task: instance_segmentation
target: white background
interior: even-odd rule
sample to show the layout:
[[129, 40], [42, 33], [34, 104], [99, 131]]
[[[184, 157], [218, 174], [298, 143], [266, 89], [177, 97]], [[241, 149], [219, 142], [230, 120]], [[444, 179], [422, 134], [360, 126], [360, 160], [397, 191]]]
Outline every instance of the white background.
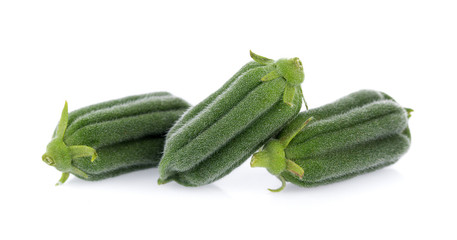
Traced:
[[[455, 98], [457, 77], [457, 9], [455, 1], [265, 1], [167, 1], [163, 3], [148, 1], [0, 1], [0, 98], [1, 110], [0, 239], [40, 238], [45, 239], [228, 239], [242, 238], [263, 239], [456, 239], [457, 207], [456, 187], [457, 179]], [[68, 99], [70, 111], [90, 104], [130, 95], [156, 91], [169, 91], [195, 105], [218, 88], [249, 60], [249, 49], [268, 58], [299, 57], [303, 63], [306, 76], [302, 87], [310, 107], [316, 107], [363, 88], [385, 91], [404, 106], [415, 109], [410, 121], [413, 142], [409, 152], [397, 163], [384, 169], [339, 183], [309, 189], [288, 185], [282, 193], [272, 193], [266, 190], [280, 185], [279, 181], [262, 169], [251, 169], [247, 162], [221, 180], [203, 187], [187, 188], [174, 183], [157, 186], [157, 169], [144, 170], [97, 182], [86, 182], [71, 176], [63, 186], [54, 187], [61, 174], [40, 160], [59, 117], [64, 101]]]

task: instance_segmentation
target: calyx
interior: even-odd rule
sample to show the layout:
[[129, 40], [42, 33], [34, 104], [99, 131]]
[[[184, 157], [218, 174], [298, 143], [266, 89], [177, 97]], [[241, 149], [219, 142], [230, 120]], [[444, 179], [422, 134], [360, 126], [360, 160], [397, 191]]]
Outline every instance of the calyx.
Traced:
[[263, 149], [253, 155], [250, 163], [251, 167], [262, 167], [266, 168], [269, 172], [279, 178], [282, 184], [280, 188], [276, 189], [268, 189], [273, 192], [278, 192], [284, 189], [286, 182], [284, 178], [281, 174], [285, 172], [289, 172], [295, 175], [300, 178], [302, 178], [304, 174], [304, 170], [297, 164], [291, 160], [287, 159], [285, 155], [285, 150], [292, 139], [314, 118], [311, 117], [305, 121], [300, 125], [296, 128], [284, 133], [280, 139], [273, 139], [268, 142], [263, 148]]
[[273, 65], [275, 68], [260, 79], [264, 82], [276, 79], [281, 77], [286, 80], [286, 84], [283, 96], [283, 102], [289, 105], [289, 106], [293, 106], [293, 102], [296, 92], [298, 91], [299, 96], [304, 102], [307, 110], [308, 107], [303, 95], [301, 84], [304, 80], [303, 66], [299, 58], [281, 59], [275, 61], [271, 59], [258, 55], [250, 51], [250, 55], [253, 60], [262, 65]]
[[95, 149], [85, 145], [67, 146], [64, 141], [64, 136], [68, 123], [68, 105], [66, 101], [63, 109], [59, 123], [57, 127], [56, 133], [54, 137], [51, 141], [47, 146], [46, 153], [42, 155], [42, 160], [47, 164], [54, 167], [63, 173], [60, 179], [55, 185], [60, 185], [64, 183], [68, 178], [70, 173], [86, 178], [88, 177], [86, 173], [72, 165], [72, 161], [78, 158], [87, 157], [91, 157], [92, 162], [97, 158], [97, 154]]

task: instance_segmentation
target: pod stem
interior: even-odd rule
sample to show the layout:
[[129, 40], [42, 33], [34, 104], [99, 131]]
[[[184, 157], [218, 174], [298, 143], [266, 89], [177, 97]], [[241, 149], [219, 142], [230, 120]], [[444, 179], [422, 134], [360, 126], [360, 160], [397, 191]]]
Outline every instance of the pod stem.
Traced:
[[281, 182], [281, 186], [279, 188], [275, 189], [269, 189], [271, 188], [267, 189], [272, 192], [278, 192], [282, 191], [285, 187], [286, 186], [286, 182], [284, 178], [285, 177], [279, 176], [278, 177], [278, 178]]
[[67, 172], [63, 172], [60, 179], [59, 180], [55, 185], [56, 186], [63, 185], [61, 184], [65, 183], [69, 176], [69, 173]]
[[299, 93], [305, 105], [306, 109], [307, 110], [308, 110], [308, 106], [303, 94], [303, 92], [301, 86], [299, 86]]
[[[296, 175], [301, 178], [302, 178], [304, 174], [304, 170], [298, 165], [294, 162], [290, 160], [286, 160], [287, 165], [286, 170]], [[280, 175], [279, 174], [278, 178], [281, 182], [281, 186], [279, 188], [275, 189], [269, 189], [271, 188], [267, 189], [272, 192], [278, 192], [282, 191], [285, 187], [286, 185], [286, 181], [284, 177]]]
[[[71, 171], [72, 173], [87, 179], [88, 177], [88, 175], [84, 172], [78, 168], [74, 167], [71, 167]], [[56, 184], [56, 186], [63, 185], [61, 184], [65, 183], [68, 178], [69, 178], [70, 172], [63, 172], [60, 179], [59, 180]]]

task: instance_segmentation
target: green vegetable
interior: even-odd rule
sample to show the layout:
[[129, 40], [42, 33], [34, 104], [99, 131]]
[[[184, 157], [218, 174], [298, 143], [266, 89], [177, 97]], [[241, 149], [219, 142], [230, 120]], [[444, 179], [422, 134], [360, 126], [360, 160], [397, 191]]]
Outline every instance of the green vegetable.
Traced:
[[297, 115], [300, 110], [303, 98], [300, 84], [304, 79], [303, 66], [298, 58], [282, 59], [275, 61], [257, 55], [251, 52], [251, 56], [255, 61], [247, 64], [216, 92], [184, 114], [167, 134], [164, 153], [159, 165], [160, 178], [157, 183], [162, 184], [173, 180], [185, 186], [198, 186], [210, 183], [226, 175], [243, 162], [262, 145]]
[[47, 152], [41, 157], [44, 162], [62, 172], [62, 176], [57, 185], [63, 184], [68, 178], [70, 173], [85, 180], [99, 180], [139, 169], [156, 166], [160, 159], [163, 150], [164, 140], [167, 131], [185, 110], [189, 107], [188, 103], [166, 92], [157, 92], [148, 94], [133, 96], [92, 105], [72, 112], [68, 115], [68, 106], [66, 102], [59, 123], [54, 133], [51, 141], [47, 146]]
[[285, 180], [304, 187], [316, 186], [334, 182], [349, 178], [387, 166], [396, 162], [409, 148], [411, 139], [408, 124], [409, 113], [413, 110], [403, 108], [385, 93], [369, 90], [363, 90], [351, 94], [330, 104], [301, 113], [274, 139], [268, 142], [261, 151], [254, 154], [251, 161], [251, 167], [265, 167], [272, 174], [278, 177], [282, 183], [281, 188], [272, 191], [281, 191], [285, 186]]

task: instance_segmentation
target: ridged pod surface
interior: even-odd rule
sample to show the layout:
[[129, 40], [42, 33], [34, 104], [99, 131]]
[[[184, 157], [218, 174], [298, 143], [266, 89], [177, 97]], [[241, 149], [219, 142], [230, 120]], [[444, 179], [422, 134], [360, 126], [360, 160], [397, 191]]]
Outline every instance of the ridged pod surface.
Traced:
[[272, 174], [278, 176], [283, 183], [282, 187], [274, 191], [281, 191], [285, 185], [285, 180], [304, 187], [310, 187], [334, 182], [349, 178], [387, 166], [396, 162], [409, 148], [411, 139], [408, 123], [409, 113], [413, 110], [403, 108], [385, 93], [371, 90], [361, 90], [340, 99], [330, 104], [301, 113], [274, 139], [268, 142], [263, 149], [252, 156], [251, 167], [265, 167]]
[[302, 99], [302, 93], [300, 85], [304, 78], [303, 68], [298, 58], [288, 59], [282, 59], [275, 61], [257, 55], [251, 52], [251, 56], [255, 61], [245, 65], [227, 82], [218, 90], [200, 103], [187, 111], [177, 122], [167, 134], [164, 153], [159, 165], [160, 178], [158, 183], [162, 184], [173, 180], [185, 186], [198, 186], [207, 184], [220, 179], [242, 163], [263, 144], [296, 116], [301, 109]]
[[68, 106], [66, 102], [65, 104], [60, 121], [47, 148], [46, 153], [42, 156], [42, 160], [62, 172], [62, 176], [58, 184], [65, 183], [70, 173], [85, 180], [98, 180], [140, 169], [157, 166], [162, 154], [166, 133], [185, 110], [190, 107], [187, 102], [166, 92], [156, 92], [147, 94], [132, 96], [93, 105], [76, 110], [68, 114]]

